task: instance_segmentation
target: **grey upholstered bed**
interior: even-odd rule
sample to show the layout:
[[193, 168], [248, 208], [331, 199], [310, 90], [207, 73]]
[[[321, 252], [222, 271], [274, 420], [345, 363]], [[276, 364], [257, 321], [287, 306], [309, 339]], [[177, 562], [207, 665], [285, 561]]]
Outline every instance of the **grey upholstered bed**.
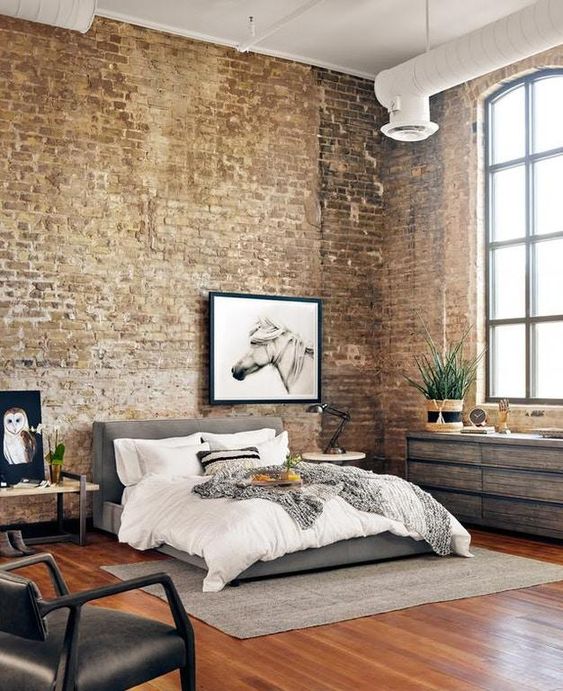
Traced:
[[[117, 475], [113, 442], [117, 438], [154, 439], [188, 435], [200, 431], [219, 433], [230, 433], [272, 427], [279, 433], [283, 430], [282, 420], [278, 417], [262, 416], [243, 416], [223, 418], [215, 417], [196, 419], [93, 422], [93, 467], [94, 481], [100, 485], [100, 491], [94, 494], [94, 526], [115, 535], [119, 531], [122, 509], [121, 500], [124, 488]], [[342, 541], [323, 547], [291, 553], [272, 561], [259, 561], [239, 575], [239, 580], [369, 562], [414, 555], [431, 551], [428, 543], [386, 533]], [[199, 557], [182, 552], [168, 545], [161, 545], [160, 551], [206, 570], [205, 561]]]

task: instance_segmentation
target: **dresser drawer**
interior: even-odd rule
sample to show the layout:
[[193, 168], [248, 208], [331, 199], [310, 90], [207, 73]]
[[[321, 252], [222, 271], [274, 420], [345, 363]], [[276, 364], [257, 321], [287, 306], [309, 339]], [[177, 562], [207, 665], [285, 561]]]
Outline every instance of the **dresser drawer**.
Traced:
[[483, 445], [482, 452], [482, 463], [485, 465], [493, 465], [510, 467], [515, 468], [527, 468], [535, 470], [547, 470], [563, 472], [563, 449], [548, 448], [537, 446], [524, 446], [492, 445]]
[[460, 521], [479, 522], [482, 516], [482, 501], [481, 497], [472, 495], [441, 491], [428, 488], [428, 492], [439, 502], [453, 515]]
[[563, 503], [563, 474], [546, 473], [505, 470], [489, 468], [483, 468], [483, 492], [492, 493], [506, 496], [549, 501]]
[[507, 499], [500, 499], [483, 497], [483, 520], [491, 525], [516, 531], [563, 537], [563, 507], [552, 504], [529, 503], [524, 501], [514, 501]]
[[447, 461], [457, 463], [462, 463], [479, 464], [481, 461], [480, 444], [468, 442], [452, 442], [440, 440], [417, 440], [413, 439], [408, 441], [408, 458], [415, 459], [439, 461]]
[[481, 468], [477, 467], [466, 466], [437, 463], [421, 463], [414, 461], [409, 461], [408, 466], [408, 480], [416, 484], [435, 486], [456, 489], [462, 489], [476, 491], [481, 491], [482, 487], [482, 473]]

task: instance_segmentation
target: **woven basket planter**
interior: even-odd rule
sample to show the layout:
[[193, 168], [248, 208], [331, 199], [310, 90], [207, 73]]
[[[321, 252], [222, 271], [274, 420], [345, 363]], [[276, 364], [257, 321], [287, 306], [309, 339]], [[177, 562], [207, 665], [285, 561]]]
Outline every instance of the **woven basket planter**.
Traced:
[[427, 415], [426, 430], [432, 432], [457, 432], [463, 428], [463, 421], [462, 416], [464, 399], [458, 400], [449, 399], [444, 401], [434, 400], [427, 400]]

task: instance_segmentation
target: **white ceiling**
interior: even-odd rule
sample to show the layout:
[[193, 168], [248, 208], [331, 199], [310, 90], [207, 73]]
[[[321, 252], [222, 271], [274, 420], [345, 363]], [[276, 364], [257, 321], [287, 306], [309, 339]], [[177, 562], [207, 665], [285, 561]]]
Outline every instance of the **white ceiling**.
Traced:
[[[251, 40], [248, 22], [249, 16], [254, 16], [257, 38], [301, 8], [309, 8], [250, 49], [255, 52], [287, 58], [360, 76], [373, 77], [380, 70], [397, 64], [424, 51], [425, 47], [425, 0], [318, 0], [311, 0], [98, 0], [98, 15], [193, 38], [235, 47]], [[534, 0], [430, 0], [431, 32], [431, 46], [441, 44], [531, 4]]]

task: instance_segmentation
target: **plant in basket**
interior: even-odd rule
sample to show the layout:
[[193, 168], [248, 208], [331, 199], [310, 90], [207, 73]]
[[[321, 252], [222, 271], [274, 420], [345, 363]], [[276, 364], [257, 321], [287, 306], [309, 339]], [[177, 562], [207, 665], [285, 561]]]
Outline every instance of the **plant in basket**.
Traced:
[[419, 382], [405, 375], [409, 384], [421, 392], [427, 400], [427, 415], [426, 430], [437, 432], [452, 432], [461, 430], [463, 426], [462, 416], [464, 397], [476, 378], [479, 363], [484, 355], [484, 349], [473, 358], [465, 358], [464, 347], [471, 328], [467, 329], [459, 340], [451, 343], [445, 343], [442, 349], [438, 348], [424, 322], [422, 322], [429, 353], [414, 358], [420, 377]]

